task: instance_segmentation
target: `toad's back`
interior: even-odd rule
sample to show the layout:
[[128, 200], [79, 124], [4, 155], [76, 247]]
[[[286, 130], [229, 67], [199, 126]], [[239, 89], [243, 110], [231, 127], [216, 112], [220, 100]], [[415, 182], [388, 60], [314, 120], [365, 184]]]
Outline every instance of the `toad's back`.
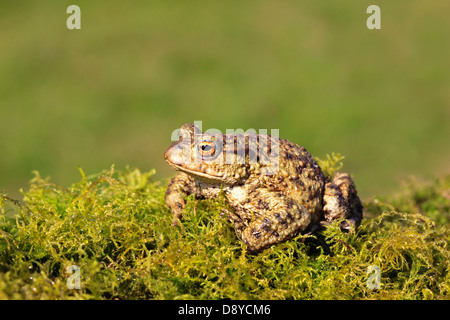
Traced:
[[310, 153], [304, 148], [284, 139], [280, 139], [280, 144], [279, 169], [277, 173], [271, 176], [267, 175], [259, 177], [263, 185], [274, 191], [278, 191], [289, 196], [310, 211], [312, 215], [319, 216], [323, 205], [322, 201], [325, 183], [325, 177], [321, 169], [316, 161]]

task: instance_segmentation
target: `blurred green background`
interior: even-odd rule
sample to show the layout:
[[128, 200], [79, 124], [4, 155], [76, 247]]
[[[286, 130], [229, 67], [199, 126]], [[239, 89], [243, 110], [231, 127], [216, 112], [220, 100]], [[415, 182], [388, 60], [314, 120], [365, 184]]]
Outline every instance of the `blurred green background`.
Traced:
[[[450, 18], [450, 0], [347, 1], [233, 1], [13, 1], [1, 0], [0, 6], [0, 189], [15, 197], [32, 177], [32, 170], [37, 170], [44, 176], [51, 176], [53, 182], [65, 186], [80, 179], [78, 164], [87, 174], [96, 173], [115, 164], [117, 169], [129, 165], [145, 170], [157, 168], [157, 178], [166, 178], [173, 174], [161, 155], [169, 145], [171, 132], [187, 121], [202, 120], [204, 128], [280, 129], [280, 136], [307, 148], [313, 155], [324, 158], [327, 153], [339, 152], [346, 156], [344, 169], [353, 174], [362, 199], [397, 189], [403, 177], [414, 175], [428, 180], [450, 171]], [[366, 29], [367, 7], [375, 3], [381, 7], [382, 30]], [[81, 7], [81, 30], [68, 30], [66, 9], [71, 3]]]

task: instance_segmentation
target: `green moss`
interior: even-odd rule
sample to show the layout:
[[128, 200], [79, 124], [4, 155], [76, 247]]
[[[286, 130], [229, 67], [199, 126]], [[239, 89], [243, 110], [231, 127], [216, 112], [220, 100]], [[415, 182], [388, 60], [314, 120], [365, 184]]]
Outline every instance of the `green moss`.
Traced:
[[[450, 298], [449, 209], [450, 180], [449, 176], [432, 184], [410, 184], [400, 193], [390, 199], [374, 199], [365, 203], [367, 217], [356, 233], [341, 233], [338, 222], [314, 235], [298, 237], [257, 254], [247, 254], [243, 243], [236, 237], [232, 225], [220, 215], [221, 207], [226, 205], [223, 199], [199, 201], [190, 196], [181, 225], [173, 228], [171, 214], [165, 206], [163, 198], [167, 181], [152, 181], [154, 171], [143, 173], [138, 170], [127, 168], [118, 172], [112, 168], [99, 174], [87, 177], [80, 168], [81, 180], [66, 189], [56, 185], [36, 173], [22, 201], [14, 201], [6, 195], [1, 195], [0, 236], [0, 299], [446, 299]], [[379, 290], [370, 289], [367, 284], [370, 276], [366, 271], [370, 265], [377, 265], [382, 273]], [[69, 289], [66, 282], [72, 274], [66, 268], [72, 265], [79, 266], [81, 289]], [[328, 175], [332, 174], [339, 159], [329, 166]]]
[[331, 155], [327, 154], [326, 156], [326, 160], [321, 159], [317, 157], [315, 157], [318, 163], [325, 175], [329, 177], [333, 177], [336, 172], [340, 170], [343, 166], [343, 162], [342, 161], [345, 157], [343, 156], [339, 153], [332, 152], [332, 154]]

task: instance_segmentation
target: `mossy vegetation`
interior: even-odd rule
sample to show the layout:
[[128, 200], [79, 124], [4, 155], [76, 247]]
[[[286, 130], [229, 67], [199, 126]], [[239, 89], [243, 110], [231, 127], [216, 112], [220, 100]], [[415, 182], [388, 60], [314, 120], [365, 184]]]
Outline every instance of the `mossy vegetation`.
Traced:
[[[56, 185], [36, 172], [21, 202], [14, 200], [5, 195], [1, 195], [0, 236], [0, 299], [448, 299], [450, 295], [449, 211], [450, 205], [450, 176], [429, 184], [408, 183], [398, 195], [383, 199], [374, 198], [365, 203], [365, 218], [360, 228], [354, 233], [342, 233], [337, 222], [313, 235], [298, 237], [254, 255], [246, 254], [243, 242], [238, 239], [231, 224], [220, 215], [224, 200], [196, 200], [190, 196], [183, 221], [178, 227], [172, 226], [172, 217], [163, 201], [167, 181], [152, 181], [154, 171], [144, 172], [129, 168], [118, 171], [113, 168], [89, 177], [80, 168], [81, 180], [68, 188]], [[367, 270], [372, 265], [379, 266], [381, 273], [379, 289], [371, 289], [367, 283], [371, 275]], [[67, 267], [78, 265], [81, 289], [69, 289], [68, 284], [74, 275]], [[340, 155], [329, 157], [329, 174], [339, 167]]]

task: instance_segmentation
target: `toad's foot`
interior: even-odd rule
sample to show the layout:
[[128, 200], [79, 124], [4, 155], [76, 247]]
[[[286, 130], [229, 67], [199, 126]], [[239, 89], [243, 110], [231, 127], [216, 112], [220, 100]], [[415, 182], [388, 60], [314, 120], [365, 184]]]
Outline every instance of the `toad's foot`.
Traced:
[[323, 224], [327, 224], [336, 219], [346, 219], [341, 224], [341, 230], [351, 230], [357, 227], [361, 223], [362, 217], [362, 205], [357, 193], [355, 185], [349, 174], [345, 173], [336, 173], [336, 174], [332, 182], [328, 182], [325, 186], [324, 201], [323, 214], [324, 212], [324, 219]]

